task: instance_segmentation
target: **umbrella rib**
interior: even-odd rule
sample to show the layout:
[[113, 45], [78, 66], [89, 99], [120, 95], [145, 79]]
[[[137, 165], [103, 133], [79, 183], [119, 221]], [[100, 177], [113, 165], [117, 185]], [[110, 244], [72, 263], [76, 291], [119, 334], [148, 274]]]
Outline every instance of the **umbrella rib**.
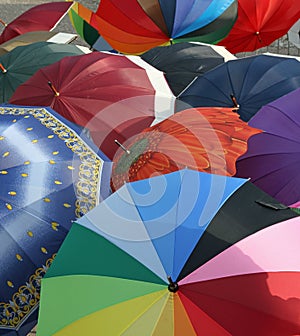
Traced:
[[[129, 328], [145, 314], [148, 310], [160, 300], [162, 299], [162, 297], [166, 295], [166, 293], [162, 293], [164, 294], [160, 296], [160, 297], [154, 300], [148, 307], [144, 309], [144, 311], [139, 314], [128, 326], [124, 328], [120, 335], [124, 335]], [[159, 317], [161, 316], [164, 309], [166, 305], [168, 300], [165, 300], [165, 302], [161, 310], [161, 312], [159, 315]], [[156, 327], [159, 320], [160, 319], [158, 318], [153, 329], [154, 331]], [[169, 296], [168, 292], [167, 295]]]

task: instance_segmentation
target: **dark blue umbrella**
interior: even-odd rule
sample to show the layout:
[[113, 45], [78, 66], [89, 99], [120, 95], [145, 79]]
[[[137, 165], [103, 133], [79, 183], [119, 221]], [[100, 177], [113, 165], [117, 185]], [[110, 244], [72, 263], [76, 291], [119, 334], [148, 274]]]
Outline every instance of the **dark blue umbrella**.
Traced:
[[300, 87], [300, 62], [296, 59], [271, 55], [257, 55], [229, 61], [221, 65], [199, 77], [184, 91], [179, 95], [177, 105], [177, 110], [183, 110], [190, 106], [195, 107], [213, 106], [232, 107], [238, 112], [242, 120], [247, 121], [263, 106], [280, 97]]
[[73, 221], [89, 211], [109, 195], [109, 182], [111, 163], [85, 135], [85, 131], [64, 119], [49, 108], [2, 105], [0, 109], [0, 253], [0, 335], [26, 335], [36, 323], [39, 301], [40, 281], [54, 258]]

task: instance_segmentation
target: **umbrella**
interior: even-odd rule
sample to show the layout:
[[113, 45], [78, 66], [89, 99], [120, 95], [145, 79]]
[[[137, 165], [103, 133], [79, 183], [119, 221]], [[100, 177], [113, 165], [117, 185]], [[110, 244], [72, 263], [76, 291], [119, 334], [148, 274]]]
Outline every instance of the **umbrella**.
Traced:
[[111, 180], [111, 189], [116, 190], [126, 182], [147, 178], [155, 174], [166, 174], [187, 167], [204, 172], [225, 175], [234, 175], [236, 171], [235, 165], [237, 158], [246, 152], [248, 139], [253, 135], [261, 131], [250, 127], [238, 118], [238, 115], [228, 108], [199, 108], [197, 109], [190, 109], [179, 112], [165, 120], [145, 130], [141, 133], [125, 142], [120, 150], [115, 154]]
[[41, 302], [37, 334], [45, 336], [52, 335], [167, 335], [260, 335], [295, 335], [299, 330], [300, 287], [299, 282], [299, 227], [300, 219], [295, 212], [282, 206], [247, 180], [199, 172], [187, 169], [126, 184], [74, 224], [42, 282]]
[[288, 41], [292, 43], [298, 48], [300, 48], [300, 19], [289, 29], [288, 34]]
[[76, 31], [83, 40], [93, 48], [95, 44], [99, 45], [101, 40], [101, 48], [96, 50], [104, 51], [105, 50], [109, 51], [112, 50], [112, 47], [106, 43], [100, 35], [96, 28], [93, 27], [92, 23], [94, 15], [93, 11], [79, 3], [75, 1], [68, 13], [71, 22]]
[[246, 0], [238, 0], [238, 17], [228, 35], [222, 40], [219, 43], [227, 48], [230, 52], [235, 53], [253, 51], [269, 45], [273, 42], [287, 33], [290, 28], [300, 17], [300, 10], [299, 3], [294, 0], [276, 0], [268, 1], [254, 0], [250, 1]]
[[68, 231], [73, 221], [89, 211], [110, 194], [109, 183], [111, 163], [85, 135], [82, 128], [71, 124], [48, 107], [27, 107], [4, 105], [0, 107], [0, 140], [1, 144], [0, 175], [1, 184], [0, 197], [0, 284], [0, 335], [26, 335], [36, 323], [40, 291], [40, 280], [46, 272]]
[[192, 81], [195, 77], [200, 75], [231, 59], [235, 59], [235, 57], [223, 47], [201, 43], [193, 42], [184, 42], [177, 44], [173, 44], [169, 46], [157, 47], [150, 50], [140, 56], [142, 59], [158, 69], [164, 72], [167, 81], [171, 89], [176, 96], [186, 88]]
[[0, 45], [0, 56], [1, 56], [11, 51], [18, 46], [23, 46], [37, 42], [45, 41], [49, 42], [58, 43], [69, 43], [73, 41], [77, 36], [76, 34], [72, 34], [59, 32], [47, 31], [31, 31], [33, 32], [28, 32], [17, 36]]
[[[10, 52], [0, 57], [0, 84], [1, 90], [0, 103], [7, 102], [18, 86], [28, 79], [39, 69], [47, 65], [54, 63], [67, 56], [78, 55], [85, 54], [82, 50], [74, 45], [59, 44], [48, 42], [36, 42], [29, 45], [17, 47]], [[42, 104], [39, 106], [48, 106]], [[31, 105], [30, 103], [25, 105]]]
[[111, 159], [118, 147], [113, 140], [117, 139], [121, 142], [152, 124], [160, 121], [173, 114], [175, 97], [172, 93], [162, 73], [142, 60], [137, 56], [127, 56], [101, 52], [94, 52], [89, 54], [72, 57], [66, 57], [60, 61], [39, 71], [15, 91], [10, 101], [11, 103], [25, 105], [27, 104], [49, 106], [69, 120], [90, 129], [93, 141]]
[[[178, 1], [162, 0], [158, 2], [153, 0], [133, 1], [128, 0], [120, 2], [116, 0], [102, 0], [99, 4], [97, 11], [91, 14], [88, 21], [99, 33], [104, 39], [113, 49], [126, 54], [139, 54], [159, 45], [168, 45], [174, 43], [186, 41], [191, 41], [211, 43], [216, 43], [225, 37], [230, 30], [237, 16], [237, 0], [216, 0], [200, 1], [202, 0], [190, 1], [182, 0]], [[81, 17], [86, 18], [85, 13]]]
[[199, 77], [184, 91], [178, 96], [177, 109], [181, 110], [191, 106], [212, 106], [231, 107], [235, 108], [242, 120], [247, 121], [264, 105], [300, 87], [300, 62], [294, 58], [269, 55], [256, 55], [253, 56], [231, 60], [223, 64]]
[[19, 35], [23, 34], [27, 32], [34, 31], [46, 30], [50, 31], [56, 27], [56, 26], [63, 18], [67, 13], [73, 3], [71, 0], [66, 2], [51, 2], [38, 5], [31, 8], [23, 13], [8, 24], [3, 22], [3, 17], [1, 21], [5, 26], [5, 27], [0, 36], [0, 44], [5, 42]]
[[299, 145], [300, 141], [299, 132], [300, 119], [299, 115], [300, 93], [300, 89], [296, 89], [288, 94], [262, 107], [253, 118], [249, 122], [249, 126], [261, 128], [264, 132], [254, 136], [249, 141], [249, 146], [247, 152], [237, 160], [237, 175], [243, 177], [250, 177], [252, 182], [281, 202], [288, 205], [300, 201], [300, 193], [299, 189], [300, 183], [299, 170], [300, 158]]

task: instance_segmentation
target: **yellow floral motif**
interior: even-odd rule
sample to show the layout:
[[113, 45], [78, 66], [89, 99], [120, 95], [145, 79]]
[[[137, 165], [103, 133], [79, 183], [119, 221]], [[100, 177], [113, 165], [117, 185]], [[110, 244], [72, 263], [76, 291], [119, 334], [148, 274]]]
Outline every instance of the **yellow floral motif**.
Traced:
[[[12, 299], [8, 302], [0, 302], [0, 328], [4, 327], [8, 329], [14, 329], [20, 325], [30, 312], [38, 306], [40, 297], [40, 282], [43, 277], [50, 266], [56, 255], [57, 254], [53, 254], [45, 263], [42, 267], [38, 268], [33, 275], [31, 275], [25, 285], [20, 286], [18, 290], [13, 294]], [[15, 287], [11, 281], [7, 281], [7, 285], [12, 288]]]

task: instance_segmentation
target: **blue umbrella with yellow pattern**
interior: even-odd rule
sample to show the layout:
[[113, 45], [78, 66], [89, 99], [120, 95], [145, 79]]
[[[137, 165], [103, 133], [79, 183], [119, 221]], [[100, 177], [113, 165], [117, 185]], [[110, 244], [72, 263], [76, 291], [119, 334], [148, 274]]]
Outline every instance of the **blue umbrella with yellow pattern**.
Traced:
[[73, 222], [96, 206], [100, 202], [110, 194], [109, 181], [112, 163], [88, 138], [86, 130], [69, 122], [47, 107], [27, 107], [7, 105], [0, 105], [0, 269], [0, 335], [25, 335], [36, 325], [40, 291], [40, 281], [50, 265]]

